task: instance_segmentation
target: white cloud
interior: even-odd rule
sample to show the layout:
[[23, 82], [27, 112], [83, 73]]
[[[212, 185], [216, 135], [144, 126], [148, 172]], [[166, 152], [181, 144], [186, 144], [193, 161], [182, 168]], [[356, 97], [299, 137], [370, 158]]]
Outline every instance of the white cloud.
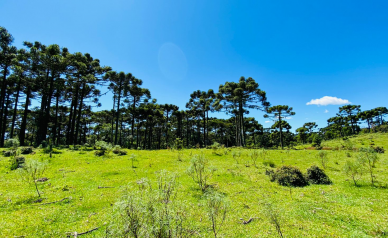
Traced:
[[265, 121], [265, 123], [270, 123], [272, 121]]
[[325, 113], [328, 113], [329, 111], [327, 109], [323, 112]]
[[285, 119], [289, 119], [288, 120], [293, 118], [291, 117], [285, 117]]
[[336, 105], [348, 104], [352, 103], [348, 100], [346, 99], [343, 99], [335, 97], [327, 96], [325, 96], [319, 99], [313, 99], [309, 102], [306, 103], [306, 105], [319, 105], [317, 106]]

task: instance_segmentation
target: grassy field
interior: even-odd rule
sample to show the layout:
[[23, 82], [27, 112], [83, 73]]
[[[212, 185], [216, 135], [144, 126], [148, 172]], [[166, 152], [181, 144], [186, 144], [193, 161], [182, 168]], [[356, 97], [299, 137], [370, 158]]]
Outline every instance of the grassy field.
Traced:
[[[50, 158], [39, 149], [35, 149], [36, 154], [25, 156], [27, 160], [36, 159], [47, 162], [48, 166], [44, 175], [49, 181], [39, 183], [42, 201], [37, 203], [38, 196], [33, 185], [23, 182], [17, 171], [9, 171], [9, 158], [0, 156], [0, 237], [65, 237], [68, 232], [84, 232], [97, 227], [101, 228], [81, 237], [104, 237], [106, 228], [110, 222], [116, 204], [125, 193], [125, 189], [137, 189], [139, 180], [143, 177], [155, 182], [158, 172], [165, 170], [175, 173], [178, 177], [177, 199], [187, 206], [186, 216], [197, 237], [212, 237], [211, 225], [204, 206], [205, 195], [186, 173], [193, 155], [203, 153], [216, 170], [209, 181], [211, 188], [225, 195], [231, 206], [225, 222], [219, 232], [219, 237], [277, 237], [278, 233], [266, 214], [266, 204], [270, 203], [278, 215], [283, 237], [388, 237], [388, 152], [379, 155], [380, 159], [375, 168], [377, 186], [373, 187], [367, 174], [362, 177], [357, 188], [343, 172], [343, 166], [347, 160], [354, 160], [359, 152], [351, 150], [328, 151], [329, 162], [325, 171], [332, 181], [333, 185], [312, 185], [301, 188], [292, 188], [292, 197], [289, 189], [272, 182], [265, 174], [266, 168], [260, 156], [255, 167], [249, 157], [252, 150], [233, 148], [225, 155], [221, 150], [222, 155], [214, 154], [212, 150], [182, 150], [182, 159], [178, 161], [178, 151], [128, 151], [128, 155], [120, 156], [116, 155], [96, 157], [92, 151], [60, 150], [61, 154], [55, 154]], [[283, 151], [277, 150], [268, 150], [267, 160], [273, 161], [276, 167], [287, 165], [298, 166], [304, 174], [307, 168], [314, 164], [321, 167], [316, 150], [304, 150], [301, 146], [298, 150]], [[388, 134], [371, 134], [350, 138], [353, 147], [381, 146], [388, 150]], [[340, 147], [347, 142], [340, 140], [322, 142], [325, 147]], [[232, 157], [233, 151], [242, 151], [238, 164]], [[242, 224], [241, 219], [255, 218], [250, 224]], [[131, 154], [136, 155], [135, 169], [132, 167]]]

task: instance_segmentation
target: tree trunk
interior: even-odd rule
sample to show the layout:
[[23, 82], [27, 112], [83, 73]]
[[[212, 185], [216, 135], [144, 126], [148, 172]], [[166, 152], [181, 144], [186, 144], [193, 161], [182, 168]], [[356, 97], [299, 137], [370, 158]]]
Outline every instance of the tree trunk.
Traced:
[[19, 95], [21, 83], [21, 77], [19, 77], [19, 78], [16, 91], [17, 93], [15, 99], [15, 104], [13, 113], [12, 122], [10, 137], [11, 138], [13, 138], [15, 122], [16, 120], [17, 108]]
[[7, 126], [8, 109], [10, 102], [9, 97], [10, 99], [10, 94], [8, 94], [7, 97], [5, 107], [3, 121], [1, 138], [2, 138], [4, 144], [5, 135]]
[[23, 146], [25, 145], [25, 134], [27, 119], [28, 113], [28, 109], [30, 101], [30, 98], [31, 90], [29, 86], [27, 88], [26, 95], [26, 99], [25, 104], [22, 121], [21, 127], [20, 131], [19, 136], [20, 145]]
[[115, 140], [114, 142], [116, 146], [118, 139], [118, 129], [119, 123], [120, 109], [120, 105], [121, 95], [122, 85], [120, 81], [120, 83], [118, 93], [117, 107], [116, 118], [115, 135]]
[[53, 143], [56, 145], [58, 145], [57, 135], [58, 119], [59, 100], [59, 94], [57, 91], [56, 95], [56, 99], [55, 112], [54, 124], [53, 133]]
[[71, 119], [72, 123], [71, 122], [70, 137], [70, 144], [76, 145], [76, 141], [74, 137], [75, 133], [75, 125], [77, 112], [78, 102], [78, 96], [79, 86], [78, 82], [76, 85], [76, 89], [74, 97], [74, 105], [73, 114]]
[[73, 113], [74, 101], [74, 96], [73, 94], [72, 98], [68, 120], [68, 125], [66, 131], [67, 131], [66, 136], [66, 144], [69, 145], [72, 143], [72, 139], [71, 139], [72, 137], [70, 133], [71, 133], [72, 118]]
[[3, 131], [2, 124], [3, 126], [3, 118], [5, 107], [4, 107], [7, 84], [6, 80], [8, 72], [8, 65], [5, 65], [3, 72], [3, 77], [0, 94], [0, 136], [2, 136], [0, 139], [0, 147], [2, 147], [4, 146], [4, 142]]
[[80, 103], [78, 112], [76, 128], [75, 133], [75, 144], [80, 144], [80, 140], [78, 140], [78, 136], [80, 128], [81, 117], [82, 117], [83, 102], [85, 95], [84, 96], [85, 92], [86, 83], [84, 82], [82, 86], [82, 88], [80, 98]]
[[282, 128], [281, 119], [281, 115], [279, 111], [279, 122], [280, 134], [280, 138], [281, 148], [283, 151], [283, 147], [282, 134]]

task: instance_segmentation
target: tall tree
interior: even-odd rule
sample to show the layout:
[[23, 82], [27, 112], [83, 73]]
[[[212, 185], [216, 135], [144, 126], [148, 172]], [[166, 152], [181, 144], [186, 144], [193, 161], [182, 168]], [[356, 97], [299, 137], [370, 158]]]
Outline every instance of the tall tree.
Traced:
[[362, 106], [358, 105], [346, 105], [339, 108], [339, 114], [346, 118], [350, 123], [352, 129], [352, 133], [355, 134], [357, 133], [357, 123], [359, 119], [358, 117], [358, 113], [361, 111], [360, 108]]
[[267, 109], [267, 114], [264, 115], [265, 118], [269, 118], [270, 117], [274, 120], [278, 122], [277, 126], [278, 126], [280, 134], [280, 141], [281, 147], [283, 150], [283, 142], [282, 133], [283, 127], [282, 120], [288, 117], [295, 115], [295, 112], [291, 111], [293, 110], [293, 108], [286, 105], [275, 105], [277, 106], [273, 106]]
[[250, 77], [246, 79], [245, 77], [241, 77], [238, 83], [232, 82], [227, 82], [223, 85], [219, 85], [219, 92], [217, 95], [217, 101], [215, 105], [218, 107], [222, 106], [225, 111], [234, 115], [235, 116], [236, 134], [236, 146], [245, 146], [244, 135], [244, 114], [248, 114], [250, 109], [256, 109], [264, 111], [270, 106], [270, 103], [267, 101], [266, 92], [260, 89], [258, 83], [254, 79]]
[[122, 102], [121, 99], [128, 96], [130, 80], [132, 79], [132, 74], [128, 73], [129, 74], [125, 74], [124, 72], [117, 73], [116, 71], [109, 71], [105, 77], [112, 83], [109, 85], [109, 89], [111, 89], [117, 101], [117, 110], [115, 111], [116, 117], [115, 137], [114, 142], [116, 145], [118, 142], [118, 132], [120, 113], [120, 107]]
[[5, 123], [7, 119], [4, 114], [7, 107], [6, 98], [7, 93], [8, 95], [7, 88], [8, 84], [7, 81], [7, 77], [10, 73], [13, 60], [16, 58], [17, 50], [15, 46], [11, 46], [14, 39], [12, 35], [3, 27], [0, 26], [0, 72], [1, 76], [0, 89], [0, 147], [4, 146], [4, 140], [6, 128], [6, 123]]
[[35, 140], [35, 144], [38, 145], [44, 140], [46, 140], [47, 133], [50, 116], [50, 112], [52, 100], [54, 95], [57, 80], [64, 74], [68, 66], [67, 57], [69, 54], [67, 48], [62, 48], [55, 44], [47, 46], [37, 43], [33, 44], [28, 42], [23, 43], [31, 50], [37, 51], [34, 54], [35, 59], [34, 60], [37, 64], [35, 66], [35, 70], [39, 71], [37, 81], [39, 89], [39, 93], [41, 98], [41, 104], [37, 124], [37, 134]]
[[317, 122], [306, 122], [308, 123], [304, 123], [303, 127], [307, 129], [309, 134], [310, 134], [314, 131], [313, 130], [317, 128], [319, 126], [315, 123]]
[[186, 104], [186, 108], [193, 110], [199, 111], [201, 112], [201, 116], [203, 120], [203, 143], [206, 148], [207, 143], [208, 129], [208, 115], [209, 111], [213, 111], [215, 110], [214, 103], [215, 95], [213, 90], [209, 89], [207, 92], [198, 90], [193, 92], [190, 96], [190, 101]]
[[388, 109], [385, 107], [378, 107], [374, 109], [373, 109], [376, 113], [377, 120], [376, 121], [380, 124], [378, 125], [382, 125], [384, 121], [383, 118], [384, 116], [388, 115]]
[[133, 76], [130, 81], [130, 83], [128, 91], [129, 93], [128, 106], [132, 121], [131, 122], [131, 147], [134, 146], [133, 141], [135, 136], [134, 133], [135, 123], [137, 115], [139, 115], [137, 108], [144, 100], [147, 100], [151, 98], [151, 94], [149, 90], [141, 87], [143, 82], [142, 80], [137, 78]]

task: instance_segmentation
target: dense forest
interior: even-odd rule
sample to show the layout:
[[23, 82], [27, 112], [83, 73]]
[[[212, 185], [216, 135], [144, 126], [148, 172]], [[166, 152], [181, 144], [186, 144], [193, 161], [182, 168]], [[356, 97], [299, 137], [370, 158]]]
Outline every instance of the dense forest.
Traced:
[[[178, 143], [187, 148], [209, 146], [216, 142], [228, 146], [265, 147], [292, 146], [298, 143], [315, 143], [317, 146], [322, 139], [329, 139], [357, 134], [361, 132], [388, 131], [388, 126], [384, 118], [388, 113], [387, 107], [378, 107], [370, 110], [362, 111], [360, 105], [347, 105], [340, 107], [336, 116], [328, 119], [326, 127], [318, 129], [316, 122], [309, 122], [296, 129], [296, 133], [291, 132], [291, 125], [284, 119], [295, 114], [291, 106], [283, 105], [271, 105], [264, 90], [260, 89], [258, 83], [251, 77], [242, 77], [236, 82], [227, 82], [219, 86], [218, 92], [212, 89], [205, 91], [196, 90], [189, 96], [184, 110], [173, 104], [159, 104], [148, 89], [142, 87], [143, 81], [130, 73], [114, 71], [111, 67], [101, 65], [100, 60], [94, 58], [88, 53], [71, 53], [67, 48], [54, 44], [48, 46], [38, 42], [23, 42], [24, 48], [18, 49], [13, 45], [13, 36], [4, 28], [0, 26], [0, 147], [4, 147], [4, 140], [17, 137], [22, 145], [32, 145], [37, 146], [41, 144], [62, 145], [91, 145], [100, 140], [127, 148], [138, 149], [162, 149], [172, 147]], [[273, 119], [274, 124], [266, 129], [254, 118], [249, 116], [250, 110], [261, 110], [264, 117]], [[112, 110], [96, 110], [101, 105], [100, 98], [107, 91], [113, 92]], [[229, 119], [214, 118], [208, 115], [217, 111], [221, 111], [229, 115]], [[359, 125], [368, 125], [364, 129]]]

